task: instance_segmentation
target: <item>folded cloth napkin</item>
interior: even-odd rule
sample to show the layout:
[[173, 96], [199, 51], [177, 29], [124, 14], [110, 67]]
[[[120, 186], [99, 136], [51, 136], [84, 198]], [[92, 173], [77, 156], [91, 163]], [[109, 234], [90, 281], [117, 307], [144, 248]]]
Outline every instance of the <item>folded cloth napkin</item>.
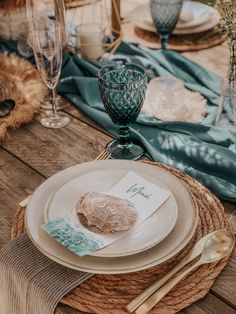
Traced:
[[71, 290], [92, 276], [91, 274], [86, 273], [70, 269], [54, 262], [42, 254], [33, 244], [27, 235], [22, 235], [11, 241], [3, 248], [0, 251], [0, 313], [5, 314], [53, 314], [57, 305], [63, 296], [67, 294]]
[[[136, 123], [131, 128], [132, 137], [140, 141], [146, 149], [147, 155], [154, 160], [177, 168], [187, 173], [201, 182], [221, 198], [229, 201], [236, 202], [236, 165], [235, 134], [223, 128], [217, 128], [213, 126], [219, 101], [219, 95], [220, 77], [189, 60], [177, 52], [169, 51], [156, 51], [133, 44], [122, 43], [114, 59], [118, 58], [127, 62], [133, 62], [145, 67], [150, 79], [157, 76], [174, 76], [184, 81], [187, 89], [201, 93], [207, 99], [207, 113], [205, 119], [199, 124], [187, 122], [169, 121], [161, 121], [154, 117], [141, 113]], [[97, 70], [110, 61], [90, 62], [68, 53], [64, 58], [61, 80], [57, 90], [66, 97], [88, 116], [116, 136], [118, 128], [111, 121], [104, 109], [100, 96], [98, 87]]]

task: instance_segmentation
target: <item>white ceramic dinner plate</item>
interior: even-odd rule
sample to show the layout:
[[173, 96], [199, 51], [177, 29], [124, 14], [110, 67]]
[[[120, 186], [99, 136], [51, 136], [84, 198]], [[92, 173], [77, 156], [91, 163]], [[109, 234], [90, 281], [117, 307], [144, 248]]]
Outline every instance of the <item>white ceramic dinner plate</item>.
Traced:
[[[35, 191], [27, 207], [26, 214], [26, 225], [28, 234], [35, 245], [47, 256], [53, 260], [65, 266], [82, 271], [93, 273], [108, 274], [115, 274], [132, 272], [145, 269], [159, 264], [169, 259], [179, 252], [190, 240], [194, 234], [198, 220], [198, 211], [186, 186], [173, 175], [165, 170], [152, 165], [138, 162], [118, 160], [108, 160], [104, 161], [94, 161], [74, 166], [66, 169], [58, 173], [47, 180]], [[165, 239], [151, 248], [139, 253], [127, 256], [106, 258], [94, 256], [88, 256], [80, 257], [67, 249], [53, 239], [40, 228], [40, 225], [44, 223], [44, 210], [54, 192], [64, 184], [69, 181], [92, 172], [105, 170], [108, 169], [111, 173], [117, 170], [121, 173], [132, 171], [142, 176], [152, 178], [161, 182], [171, 191], [177, 203], [178, 211], [177, 221], [173, 229]]]
[[[139, 226], [133, 229], [123, 238], [106, 247], [91, 254], [92, 256], [109, 257], [126, 256], [140, 252], [152, 247], [164, 239], [171, 231], [176, 223], [178, 211], [176, 202], [172, 194], [167, 201], [150, 217]], [[90, 191], [103, 192], [107, 191], [118, 182], [127, 174], [127, 170], [119, 169], [113, 168], [115, 169], [104, 169], [91, 171], [84, 175], [75, 178], [64, 184], [58, 189], [54, 193], [44, 211], [44, 217], [45, 223], [55, 219], [60, 218], [76, 211], [76, 205], [81, 195], [86, 192]], [[157, 178], [147, 176], [142, 174], [143, 177], [149, 181], [162, 188], [168, 190]]]
[[[193, 15], [193, 19], [187, 23], [177, 23], [176, 27], [173, 32], [173, 34], [181, 35], [182, 34], [190, 34], [197, 33], [209, 30], [216, 26], [220, 20], [220, 16], [217, 10], [213, 8], [197, 2], [188, 1], [184, 3], [183, 9], [187, 11], [188, 9]], [[142, 5], [137, 7], [131, 12], [129, 17], [132, 23], [138, 27], [145, 30], [152, 32], [156, 32], [156, 29], [153, 24], [150, 11], [149, 5]]]

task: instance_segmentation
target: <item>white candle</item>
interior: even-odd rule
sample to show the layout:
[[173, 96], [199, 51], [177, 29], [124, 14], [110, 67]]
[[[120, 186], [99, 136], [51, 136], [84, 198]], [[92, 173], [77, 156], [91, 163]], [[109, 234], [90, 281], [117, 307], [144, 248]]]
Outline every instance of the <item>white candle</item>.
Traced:
[[79, 46], [82, 57], [85, 58], [95, 60], [99, 59], [103, 54], [104, 52], [103, 46], [104, 34], [104, 30], [97, 24], [85, 24], [81, 25], [78, 31], [78, 41], [77, 45]]

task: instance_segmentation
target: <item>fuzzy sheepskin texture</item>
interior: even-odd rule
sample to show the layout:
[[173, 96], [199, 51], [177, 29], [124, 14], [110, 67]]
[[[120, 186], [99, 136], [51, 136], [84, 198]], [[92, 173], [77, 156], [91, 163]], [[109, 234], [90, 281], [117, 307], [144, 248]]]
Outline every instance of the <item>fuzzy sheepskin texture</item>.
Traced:
[[7, 99], [12, 99], [15, 101], [16, 105], [13, 111], [6, 118], [0, 119], [0, 140], [5, 139], [9, 128], [18, 128], [21, 124], [26, 123], [32, 120], [34, 113], [38, 111], [40, 106], [47, 94], [47, 89], [41, 79], [37, 71], [32, 64], [25, 60], [18, 57], [13, 54], [9, 55], [4, 54], [0, 54], [0, 101]]
[[7, 1], [1, 0], [0, 3], [0, 9], [9, 10], [15, 9], [17, 8], [21, 8], [25, 6], [26, 0], [5, 0]]

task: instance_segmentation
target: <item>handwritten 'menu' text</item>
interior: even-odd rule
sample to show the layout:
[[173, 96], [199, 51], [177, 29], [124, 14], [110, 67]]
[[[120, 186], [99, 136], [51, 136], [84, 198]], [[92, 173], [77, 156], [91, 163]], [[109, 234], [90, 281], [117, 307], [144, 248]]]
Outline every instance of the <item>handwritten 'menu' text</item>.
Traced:
[[139, 186], [137, 183], [135, 184], [129, 188], [126, 192], [128, 194], [133, 194], [129, 197], [132, 198], [137, 195], [139, 195], [144, 198], [149, 199], [153, 195], [151, 194], [145, 193], [145, 187], [143, 186]]

